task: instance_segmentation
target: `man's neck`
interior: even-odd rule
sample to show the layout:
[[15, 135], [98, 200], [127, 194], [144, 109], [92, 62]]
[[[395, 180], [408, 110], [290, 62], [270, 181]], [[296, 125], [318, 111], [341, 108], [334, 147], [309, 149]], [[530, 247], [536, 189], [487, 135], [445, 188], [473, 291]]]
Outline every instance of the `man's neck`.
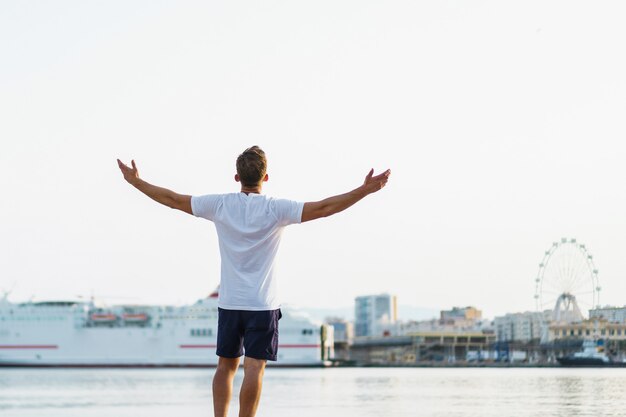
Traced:
[[241, 191], [241, 192], [247, 194], [247, 195], [251, 193], [256, 194], [261, 194], [262, 189], [262, 185], [247, 187], [249, 186], [243, 186], [242, 184]]

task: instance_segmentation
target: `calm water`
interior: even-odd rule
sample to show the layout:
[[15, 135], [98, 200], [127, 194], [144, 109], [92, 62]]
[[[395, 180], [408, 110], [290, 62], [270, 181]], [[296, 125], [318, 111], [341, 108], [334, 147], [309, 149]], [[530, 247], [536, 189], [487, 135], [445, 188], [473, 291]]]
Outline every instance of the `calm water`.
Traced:
[[[267, 369], [263, 396], [258, 416], [284, 417], [431, 416], [498, 416], [626, 416], [626, 369], [447, 369], [346, 368], [342, 369]], [[211, 381], [213, 370], [95, 369], [68, 370], [64, 369], [0, 369], [0, 416], [5, 417], [142, 417], [189, 417], [212, 416]], [[235, 382], [237, 390], [242, 378], [239, 373]], [[237, 407], [233, 404], [230, 415], [236, 416]]]

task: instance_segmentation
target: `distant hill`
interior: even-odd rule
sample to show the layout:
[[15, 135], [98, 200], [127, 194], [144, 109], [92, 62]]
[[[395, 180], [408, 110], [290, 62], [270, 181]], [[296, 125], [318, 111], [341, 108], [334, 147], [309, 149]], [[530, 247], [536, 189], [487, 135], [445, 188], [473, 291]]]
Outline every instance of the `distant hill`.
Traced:
[[[328, 308], [320, 308], [298, 307], [298, 310], [305, 312], [315, 319], [322, 321], [329, 317], [337, 317], [352, 321], [354, 320], [354, 307], [344, 306], [346, 307]], [[402, 321], [419, 320], [426, 320], [439, 317], [440, 313], [438, 309], [427, 308], [407, 305], [398, 305], [398, 319]]]
[[413, 320], [417, 321], [422, 320], [427, 320], [440, 317], [440, 310], [436, 309], [413, 306], [407, 305], [398, 305], [398, 319], [402, 321], [408, 321]]

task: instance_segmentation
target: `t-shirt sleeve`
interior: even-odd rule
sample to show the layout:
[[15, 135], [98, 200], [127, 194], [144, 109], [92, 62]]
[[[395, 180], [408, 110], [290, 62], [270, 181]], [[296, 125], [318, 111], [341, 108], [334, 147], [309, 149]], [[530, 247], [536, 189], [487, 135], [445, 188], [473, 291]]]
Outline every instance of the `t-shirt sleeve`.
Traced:
[[221, 195], [213, 195], [192, 196], [191, 201], [191, 206], [193, 215], [199, 217], [207, 219], [212, 221], [214, 218], [221, 203], [222, 199]]
[[282, 226], [288, 226], [286, 225], [301, 223], [302, 214], [304, 203], [285, 199], [275, 199], [274, 201], [273, 208], [279, 223]]

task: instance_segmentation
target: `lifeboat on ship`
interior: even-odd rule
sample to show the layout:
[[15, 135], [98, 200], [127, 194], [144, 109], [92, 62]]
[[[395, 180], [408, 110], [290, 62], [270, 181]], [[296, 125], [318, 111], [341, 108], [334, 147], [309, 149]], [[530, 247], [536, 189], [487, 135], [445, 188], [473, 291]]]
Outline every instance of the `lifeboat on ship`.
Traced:
[[145, 323], [148, 319], [148, 315], [144, 313], [126, 313], [122, 315], [122, 317], [125, 322], [134, 323]]
[[111, 313], [92, 313], [90, 316], [91, 321], [97, 323], [112, 323], [116, 321], [117, 320], [117, 316], [115, 314]]

